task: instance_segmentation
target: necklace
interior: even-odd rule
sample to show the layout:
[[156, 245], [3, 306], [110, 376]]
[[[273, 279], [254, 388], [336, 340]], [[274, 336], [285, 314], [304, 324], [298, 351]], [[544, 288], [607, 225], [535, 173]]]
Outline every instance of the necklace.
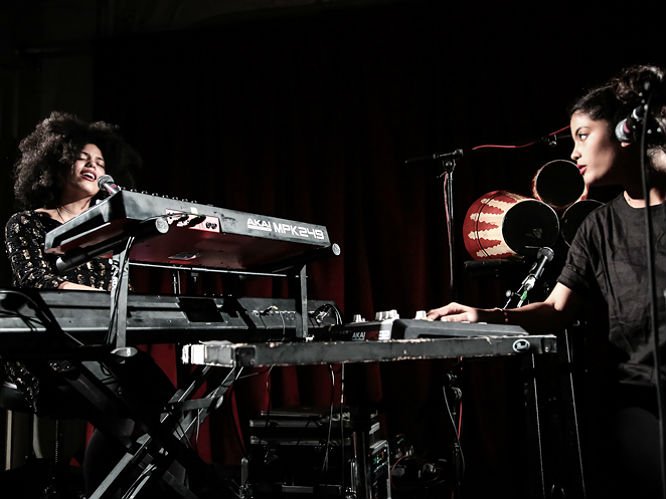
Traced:
[[56, 211], [60, 219], [64, 224], [66, 221], [63, 216], [62, 213], [63, 212], [69, 215], [69, 219], [73, 218], [78, 215], [72, 211], [68, 209], [64, 206], [59, 206], [61, 207], [56, 207]]
[[[65, 221], [62, 215], [59, 207], [56, 207], [55, 209], [58, 216], [63, 223], [65, 223]], [[63, 206], [63, 212], [64, 210], [65, 212], [64, 208]]]
[[60, 207], [64, 212], [70, 215], [75, 216], [76, 214], [72, 211], [67, 208], [64, 205]]

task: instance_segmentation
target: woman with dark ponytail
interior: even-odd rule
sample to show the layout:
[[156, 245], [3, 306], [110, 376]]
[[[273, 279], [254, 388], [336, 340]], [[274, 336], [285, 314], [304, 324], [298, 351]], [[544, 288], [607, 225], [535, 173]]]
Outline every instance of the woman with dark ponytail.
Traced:
[[[603, 337], [605, 347], [591, 352], [598, 374], [587, 388], [601, 403], [588, 414], [588, 423], [583, 429], [583, 441], [588, 444], [585, 455], [589, 497], [665, 497], [660, 469], [663, 451], [660, 433], [660, 402], [656, 388], [665, 389], [666, 313], [664, 302], [666, 279], [666, 86], [664, 69], [656, 66], [637, 65], [626, 68], [603, 84], [585, 93], [573, 106], [570, 113], [570, 126], [574, 144], [571, 156], [589, 186], [616, 185], [624, 190], [617, 197], [588, 215], [579, 228], [568, 252], [566, 262], [550, 295], [543, 301], [512, 309], [481, 309], [453, 303], [428, 311], [428, 317], [433, 320], [507, 323], [520, 325], [530, 331], [553, 332], [569, 326], [585, 314], [606, 325]], [[651, 259], [646, 249], [647, 219], [651, 222], [654, 245]], [[655, 303], [657, 312], [655, 320], [659, 335], [653, 334], [652, 309]], [[603, 312], [591, 311], [591, 303], [604, 304]], [[650, 275], [654, 277], [656, 293], [650, 291]], [[643, 178], [644, 172], [647, 186], [645, 193]], [[659, 344], [655, 353], [655, 336]]]

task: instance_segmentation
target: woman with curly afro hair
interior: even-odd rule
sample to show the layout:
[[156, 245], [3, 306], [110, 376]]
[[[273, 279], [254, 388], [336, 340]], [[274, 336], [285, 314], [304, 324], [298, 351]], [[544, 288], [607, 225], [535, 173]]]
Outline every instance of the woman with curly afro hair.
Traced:
[[20, 156], [15, 166], [14, 196], [24, 210], [12, 215], [5, 226], [5, 241], [15, 286], [23, 288], [43, 288], [108, 290], [111, 282], [111, 266], [106, 260], [93, 260], [69, 271], [62, 276], [55, 267], [56, 256], [45, 254], [43, 247], [46, 233], [88, 209], [100, 195], [97, 179], [105, 173], [112, 173], [115, 179], [125, 185], [132, 184], [131, 171], [141, 166], [140, 156], [119, 135], [115, 126], [101, 121], [88, 123], [71, 114], [54, 111], [19, 143]]
[[[140, 156], [119, 135], [115, 126], [101, 121], [89, 123], [71, 114], [54, 111], [19, 143], [20, 156], [15, 165], [14, 195], [22, 210], [10, 216], [5, 228], [5, 243], [13, 275], [14, 287], [90, 291], [110, 291], [113, 268], [110, 259], [94, 259], [62, 274], [56, 268], [56, 256], [44, 252], [45, 235], [50, 231], [87, 210], [101, 195], [98, 180], [103, 174], [111, 174], [123, 185], [132, 185], [131, 171], [141, 166]], [[78, 394], [62, 389], [62, 383], [51, 374], [44, 375], [42, 365], [34, 362], [12, 361], [0, 362], [0, 379], [3, 370], [6, 379], [14, 384], [36, 416], [34, 423], [33, 449], [37, 458], [53, 455], [49, 434], [53, 434], [53, 419], [63, 415], [58, 409], [65, 409], [66, 419], [59, 422], [60, 432], [66, 434], [63, 448], [59, 450], [60, 458], [79, 455], [85, 445], [85, 426], [84, 415], [76, 412]], [[124, 453], [124, 447], [95, 429], [86, 447], [82, 465], [86, 492], [92, 492]], [[173, 392], [172, 384], [147, 353], [140, 352], [126, 362], [127, 375], [146, 380], [159, 403], [164, 403]], [[134, 433], [133, 421], [121, 415], [118, 419], [116, 435], [129, 439]], [[85, 305], [85, 297], [80, 297], [81, 303]]]

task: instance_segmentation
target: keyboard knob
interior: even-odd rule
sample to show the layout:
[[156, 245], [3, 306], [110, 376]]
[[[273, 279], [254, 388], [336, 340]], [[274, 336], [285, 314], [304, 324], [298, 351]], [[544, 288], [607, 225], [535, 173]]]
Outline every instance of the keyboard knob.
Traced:
[[387, 312], [387, 319], [398, 319], [401, 317], [396, 309], [393, 309]]

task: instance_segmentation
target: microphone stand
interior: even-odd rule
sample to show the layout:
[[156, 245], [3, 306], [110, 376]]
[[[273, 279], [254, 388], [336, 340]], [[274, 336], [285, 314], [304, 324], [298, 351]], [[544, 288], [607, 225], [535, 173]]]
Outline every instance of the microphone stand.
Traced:
[[[525, 381], [524, 389], [526, 394], [529, 393], [534, 405], [535, 431], [539, 468], [538, 467], [539, 483], [535, 485], [539, 488], [540, 496], [544, 499], [546, 498], [546, 474], [544, 457], [542, 423], [541, 411], [539, 404], [539, 390], [536, 375], [536, 359], [534, 354], [530, 354], [529, 368], [533, 374], [531, 378], [531, 388], [528, 381]], [[537, 253], [537, 259], [525, 278], [517, 291], [510, 294], [504, 308], [514, 308], [520, 307], [524, 303], [537, 281], [542, 275], [546, 264], [554, 258], [554, 251], [548, 247], [541, 247]], [[511, 303], [514, 298], [518, 298], [515, 307], [510, 307]]]
[[442, 168], [442, 172], [439, 177], [443, 179], [443, 188], [447, 229], [447, 237], [449, 245], [449, 285], [452, 297], [454, 301], [458, 298], [459, 292], [455, 275], [457, 266], [455, 264], [455, 250], [454, 223], [455, 219], [454, 215], [453, 198], [453, 175], [456, 165], [456, 156], [440, 159]]
[[647, 134], [654, 132], [648, 129], [648, 123], [654, 93], [651, 88], [651, 81], [645, 81], [640, 105], [645, 107], [641, 122], [639, 143], [641, 158], [641, 180], [645, 204], [644, 216], [647, 268], [647, 274], [649, 298], [650, 320], [650, 329], [653, 351], [653, 364], [655, 371], [655, 385], [659, 431], [661, 498], [666, 499], [666, 424], [664, 412], [665, 396], [661, 373], [662, 364], [659, 343], [659, 310], [656, 286], [655, 251], [656, 246], [650, 204], [649, 168], [647, 154]]
[[440, 164], [442, 171], [436, 178], [443, 178], [443, 190], [446, 222], [447, 226], [447, 238], [449, 246], [449, 286], [452, 298], [455, 301], [458, 295], [457, 282], [455, 278], [455, 271], [456, 267], [455, 260], [454, 216], [453, 199], [453, 174], [457, 163], [457, 159], [462, 157], [464, 153], [463, 149], [457, 149], [453, 151], [445, 153], [435, 153], [428, 155], [415, 157], [405, 160], [405, 164], [434, 161]]
[[[518, 291], [511, 293], [506, 303], [503, 308], [516, 308], [522, 306], [526, 299], [529, 293], [533, 288], [537, 280], [542, 276], [546, 263], [552, 260], [554, 256], [554, 251], [548, 247], [541, 247], [537, 254], [537, 260], [523, 281]], [[514, 298], [518, 298], [518, 301], [515, 307], [510, 307], [511, 302]]]

